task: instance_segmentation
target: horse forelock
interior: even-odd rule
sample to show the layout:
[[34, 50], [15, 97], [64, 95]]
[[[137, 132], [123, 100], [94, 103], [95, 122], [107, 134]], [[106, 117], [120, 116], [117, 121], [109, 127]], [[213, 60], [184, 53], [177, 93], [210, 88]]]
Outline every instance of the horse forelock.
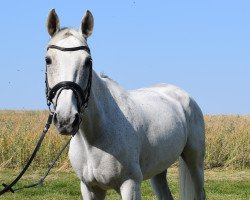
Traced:
[[71, 28], [63, 27], [65, 28], [61, 28], [59, 32], [53, 36], [49, 42], [49, 45], [55, 45], [62, 40], [67, 39], [71, 37], [72, 37], [78, 40], [81, 44], [86, 45], [86, 40], [81, 33], [77, 30]]

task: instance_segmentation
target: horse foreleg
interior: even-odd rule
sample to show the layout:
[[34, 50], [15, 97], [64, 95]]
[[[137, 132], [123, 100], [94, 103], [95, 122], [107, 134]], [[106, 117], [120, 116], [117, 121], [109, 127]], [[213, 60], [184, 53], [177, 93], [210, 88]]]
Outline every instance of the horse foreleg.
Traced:
[[141, 196], [140, 187], [141, 183], [139, 182], [137, 182], [131, 179], [129, 179], [124, 182], [123, 183], [120, 188], [120, 192], [122, 199], [123, 200], [141, 200]]
[[81, 190], [82, 196], [84, 200], [104, 200], [106, 195], [106, 191], [101, 189], [98, 187], [92, 187], [88, 186], [82, 182], [81, 183]]
[[158, 200], [173, 200], [173, 198], [170, 191], [167, 181], [166, 177], [167, 171], [166, 169], [165, 171], [157, 175], [152, 178], [151, 178], [150, 182], [153, 189], [156, 195]]

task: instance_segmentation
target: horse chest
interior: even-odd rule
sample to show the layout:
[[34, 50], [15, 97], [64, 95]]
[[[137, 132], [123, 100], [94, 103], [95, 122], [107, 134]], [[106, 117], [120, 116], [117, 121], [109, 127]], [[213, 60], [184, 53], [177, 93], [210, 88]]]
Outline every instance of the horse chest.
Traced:
[[121, 183], [128, 175], [132, 171], [133, 165], [131, 164], [134, 159], [130, 157], [136, 154], [133, 152], [128, 154], [126, 150], [125, 143], [121, 141], [117, 142], [112, 142], [105, 137], [101, 138], [101, 142], [96, 143], [91, 145], [86, 145], [79, 135], [75, 135], [71, 143], [69, 154], [71, 164], [78, 176], [85, 184], [92, 185], [97, 185], [103, 189], [110, 188], [117, 188]]
[[113, 188], [118, 185], [117, 184], [122, 173], [122, 167], [118, 160], [111, 155], [106, 153], [99, 150], [95, 150], [91, 152], [90, 151], [83, 163], [82, 168], [82, 175], [81, 179], [87, 184], [93, 185], [97, 185], [105, 189], [108, 188]]

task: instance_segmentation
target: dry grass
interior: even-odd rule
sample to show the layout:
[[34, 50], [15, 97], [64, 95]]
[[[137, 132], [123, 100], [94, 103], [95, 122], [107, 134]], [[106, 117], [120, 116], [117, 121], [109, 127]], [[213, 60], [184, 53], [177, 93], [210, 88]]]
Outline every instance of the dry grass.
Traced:
[[[244, 169], [249, 168], [250, 162], [250, 116], [205, 116], [206, 126], [206, 146], [207, 150], [206, 157], [206, 168], [221, 167], [235, 169]], [[26, 161], [32, 152], [47, 119], [48, 113], [45, 111], [0, 111], [0, 168], [18, 168], [23, 167]], [[46, 137], [40, 150], [31, 167], [34, 169], [47, 167], [48, 164], [67, 140], [68, 136], [60, 136], [52, 126]], [[64, 153], [62, 157], [59, 160], [57, 166], [66, 169], [69, 167], [67, 153]]]
[[206, 130], [206, 167], [209, 168], [219, 167], [235, 169], [242, 169], [249, 168], [250, 164], [250, 116], [223, 115], [218, 115], [214, 116], [205, 116]]
[[[48, 112], [44, 111], [0, 111], [0, 168], [18, 168], [23, 167], [27, 160], [31, 154], [39, 138], [45, 124], [47, 120]], [[52, 160], [63, 145], [67, 141], [68, 137], [63, 137], [58, 134], [52, 125], [51, 128], [47, 134], [39, 151], [36, 158], [33, 163], [32, 166], [33, 169], [47, 167], [48, 163]], [[67, 166], [68, 161], [67, 156], [65, 152], [59, 160], [58, 164], [61, 166]]]

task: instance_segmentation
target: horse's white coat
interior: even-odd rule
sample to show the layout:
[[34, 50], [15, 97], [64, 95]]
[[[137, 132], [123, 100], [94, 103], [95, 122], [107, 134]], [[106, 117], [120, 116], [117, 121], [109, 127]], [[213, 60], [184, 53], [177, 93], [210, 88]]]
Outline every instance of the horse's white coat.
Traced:
[[[191, 179], [182, 180], [182, 198], [186, 199], [185, 194], [190, 193], [190, 199], [205, 199], [204, 188], [203, 165], [205, 148], [203, 116], [195, 101], [184, 91], [172, 85], [161, 84], [146, 88], [130, 91], [126, 91], [110, 78], [98, 76], [93, 70], [92, 85], [88, 107], [83, 114], [79, 131], [71, 140], [69, 155], [72, 166], [81, 181], [81, 190], [84, 199], [104, 199], [106, 190], [112, 188], [119, 192], [123, 200], [141, 200], [140, 185], [143, 180], [155, 177], [151, 182], [159, 199], [172, 198], [165, 178], [167, 168], [181, 156], [185, 162], [181, 166], [184, 170], [187, 165], [187, 173], [191, 174]], [[53, 58], [53, 63], [48, 69], [48, 75], [49, 85], [52, 86], [61, 81], [74, 81], [85, 88], [88, 74], [83, 64], [89, 55], [84, 51], [70, 52], [63, 52], [52, 49], [46, 54]], [[50, 43], [65, 47], [72, 47], [86, 45], [86, 40], [80, 32], [70, 29], [65, 29], [55, 33]], [[70, 122], [73, 115], [77, 112], [76, 105], [76, 100], [71, 90], [65, 90], [59, 96], [56, 111], [62, 120]]]

